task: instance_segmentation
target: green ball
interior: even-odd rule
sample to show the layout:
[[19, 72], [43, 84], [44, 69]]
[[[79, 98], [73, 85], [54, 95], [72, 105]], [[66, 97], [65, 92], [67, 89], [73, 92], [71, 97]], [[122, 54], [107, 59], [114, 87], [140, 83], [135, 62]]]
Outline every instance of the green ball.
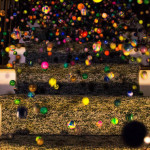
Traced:
[[7, 34], [7, 32], [3, 32], [3, 35], [6, 36]]
[[36, 143], [38, 140], [39, 139], [43, 138], [41, 136], [37, 136], [36, 139]]
[[88, 76], [85, 72], [83, 75], [82, 73], [82, 78], [85, 79], [89, 78], [88, 77]]
[[126, 120], [128, 121], [132, 121], [133, 119], [133, 114], [126, 114]]
[[23, 54], [26, 58], [28, 54], [29, 53], [25, 52]]
[[40, 113], [45, 114], [49, 111], [48, 110], [46, 107], [42, 107], [40, 110]]
[[122, 60], [125, 60], [125, 56], [123, 54], [121, 57]]
[[32, 27], [32, 31], [35, 31], [35, 27]]
[[96, 13], [96, 17], [99, 17], [101, 15], [98, 13]]
[[106, 73], [110, 72], [110, 67], [106, 66], [105, 65], [104, 72]]
[[18, 105], [19, 103], [20, 105], [20, 99], [16, 99], [15, 98], [14, 103]]
[[119, 106], [121, 103], [122, 102], [118, 99], [117, 98], [114, 102], [115, 107], [116, 106]]
[[111, 123], [115, 125], [118, 124], [118, 119], [116, 118], [112, 118], [111, 121]]
[[96, 57], [100, 57], [100, 54], [98, 53], [96, 53]]
[[68, 68], [68, 63], [64, 63], [64, 68]]
[[13, 80], [11, 80], [9, 84], [12, 86], [13, 86], [17, 83]]
[[14, 50], [13, 55], [17, 55], [17, 51], [15, 51]]

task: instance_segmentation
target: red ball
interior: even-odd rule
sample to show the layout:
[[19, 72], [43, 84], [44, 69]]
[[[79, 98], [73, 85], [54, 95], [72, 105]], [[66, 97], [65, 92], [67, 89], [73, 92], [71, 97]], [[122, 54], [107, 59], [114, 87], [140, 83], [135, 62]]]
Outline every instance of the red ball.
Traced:
[[85, 38], [88, 34], [87, 30], [86, 32], [85, 30], [82, 34], [82, 37]]
[[75, 61], [71, 61], [70, 63], [72, 67], [73, 66], [75, 65]]

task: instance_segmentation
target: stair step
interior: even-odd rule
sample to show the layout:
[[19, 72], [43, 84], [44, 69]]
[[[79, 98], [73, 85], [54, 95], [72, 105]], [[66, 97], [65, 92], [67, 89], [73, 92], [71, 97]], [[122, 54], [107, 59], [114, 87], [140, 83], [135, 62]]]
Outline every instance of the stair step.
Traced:
[[[17, 82], [18, 90], [15, 92], [18, 94], [27, 94], [28, 90], [28, 86], [31, 84], [36, 84], [38, 88], [37, 89], [36, 94], [58, 94], [62, 95], [66, 94], [79, 95], [87, 94], [102, 95], [106, 94], [109, 95], [126, 95], [128, 91], [132, 90], [132, 85], [137, 85], [137, 89], [133, 93], [137, 95], [139, 90], [138, 87], [138, 77], [139, 67], [138, 65], [124, 64], [97, 64], [90, 66], [86, 66], [82, 64], [78, 64], [74, 66], [69, 66], [68, 68], [64, 68], [62, 64], [56, 64], [50, 65], [47, 71], [43, 71], [40, 65], [36, 65], [36, 64], [31, 67], [24, 64], [18, 64], [15, 66], [16, 72], [19, 68], [23, 70], [21, 74], [17, 74]], [[104, 77], [108, 74], [104, 72], [105, 65], [110, 67], [110, 71], [114, 73], [114, 78], [108, 82], [104, 81]], [[54, 88], [50, 88], [49, 83], [48, 83], [50, 78], [52, 78], [52, 77], [56, 79], [59, 86], [60, 86], [58, 90], [54, 90]], [[76, 78], [76, 81], [72, 82], [69, 76], [69, 72], [70, 73]], [[87, 73], [88, 77], [87, 79], [83, 79], [82, 76], [83, 73]], [[126, 72], [124, 72], [124, 69], [126, 69]]]
[[[55, 45], [53, 49], [52, 50], [52, 55], [50, 56], [48, 56], [47, 52], [47, 48], [45, 43], [43, 42], [40, 44], [34, 43], [26, 44], [26, 50], [28, 53], [27, 57], [26, 58], [26, 63], [29, 63], [31, 60], [34, 64], [35, 63], [46, 61], [50, 63], [63, 63], [68, 62], [74, 60], [75, 62], [75, 58], [78, 57], [79, 59], [78, 63], [85, 63], [85, 59], [86, 60], [88, 55], [90, 55], [93, 57], [92, 62], [93, 63], [114, 63], [123, 64], [127, 64], [129, 63], [128, 59], [124, 60], [121, 59], [121, 55], [122, 53], [121, 51], [117, 52], [111, 50], [110, 54], [109, 56], [105, 56], [103, 52], [100, 53], [100, 57], [96, 57], [96, 53], [94, 53], [92, 47], [93, 43], [91, 42], [82, 44], [82, 45], [75, 42], [69, 43], [68, 43], [65, 45], [60, 45], [62, 46]], [[68, 52], [65, 50], [69, 47], [74, 49], [74, 50], [70, 52]], [[84, 52], [84, 48], [87, 48], [88, 46], [89, 50], [86, 54], [86, 52]], [[103, 48], [105, 49], [109, 49], [104, 46]], [[40, 51], [41, 47], [43, 49], [42, 52]]]
[[[148, 130], [150, 129], [150, 125], [149, 123], [150, 119], [149, 112], [150, 114], [149, 103], [149, 98], [147, 97], [133, 96], [135, 97], [117, 96], [88, 96], [89, 100], [89, 105], [84, 106], [82, 103], [82, 98], [85, 96], [57, 95], [36, 95], [32, 100], [25, 95], [5, 95], [0, 97], [0, 102], [2, 105], [2, 116], [6, 116], [2, 118], [2, 134], [12, 133], [16, 130], [21, 129], [28, 129], [31, 134], [60, 134], [64, 131], [68, 133], [68, 135], [82, 134], [85, 135], [120, 135], [123, 127], [126, 122], [127, 124], [126, 114], [131, 113], [133, 114], [133, 118], [138, 121], [144, 123]], [[24, 106], [28, 109], [28, 114], [26, 119], [17, 119], [16, 114], [18, 105], [15, 105], [14, 102], [15, 99], [20, 99], [21, 101], [20, 106]], [[39, 104], [41, 108], [42, 107], [47, 107], [48, 113], [44, 115], [40, 114], [36, 115], [33, 110], [33, 107], [35, 103]], [[67, 122], [72, 120], [75, 121], [80, 130], [78, 134], [75, 130], [70, 130], [67, 126]], [[115, 117], [118, 119], [118, 125], [113, 125], [110, 120]], [[116, 99], [120, 99], [121, 103], [118, 107], [113, 104]], [[102, 127], [100, 128], [97, 127], [96, 124], [100, 119], [103, 123]], [[26, 126], [23, 125], [26, 124]]]

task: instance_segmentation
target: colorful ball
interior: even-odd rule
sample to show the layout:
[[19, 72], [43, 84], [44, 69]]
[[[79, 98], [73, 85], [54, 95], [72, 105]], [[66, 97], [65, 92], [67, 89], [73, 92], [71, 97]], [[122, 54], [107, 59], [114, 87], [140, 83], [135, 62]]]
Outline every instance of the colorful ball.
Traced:
[[38, 139], [43, 138], [41, 136], [37, 136], [36, 139], [36, 143]]
[[114, 78], [114, 74], [115, 73], [111, 72], [107, 74], [107, 77], [110, 79]]
[[111, 123], [115, 125], [118, 124], [118, 119], [116, 118], [112, 118], [111, 121]]
[[102, 128], [102, 121], [98, 121], [96, 124], [96, 126], [100, 128], [101, 126]]
[[42, 62], [41, 66], [43, 70], [44, 69], [48, 69], [49, 65], [48, 62]]
[[132, 91], [128, 91], [127, 94], [127, 96], [132, 97], [133, 96], [133, 92]]
[[146, 80], [148, 77], [147, 71], [142, 71], [141, 74], [141, 78], [144, 80]]
[[35, 94], [36, 93], [30, 92], [28, 92], [28, 97], [30, 98], [34, 98]]
[[45, 12], [43, 13], [48, 14], [50, 11], [51, 10], [49, 6], [45, 5], [47, 6], [45, 6], [42, 8], [42, 12]]
[[71, 129], [75, 129], [76, 125], [75, 121], [71, 121], [67, 123], [68, 128]]

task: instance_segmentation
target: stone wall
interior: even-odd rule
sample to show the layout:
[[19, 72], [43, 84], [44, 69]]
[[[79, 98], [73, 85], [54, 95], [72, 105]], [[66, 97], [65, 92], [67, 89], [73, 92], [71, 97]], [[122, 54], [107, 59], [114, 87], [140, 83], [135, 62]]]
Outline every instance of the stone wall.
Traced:
[[[150, 118], [149, 114], [150, 112], [149, 105], [150, 101], [149, 97], [126, 97], [120, 96], [116, 97], [110, 96], [88, 96], [90, 102], [88, 106], [83, 106], [82, 101], [83, 96], [56, 96], [52, 95], [48, 96], [44, 95], [36, 95], [32, 100], [25, 95], [5, 95], [0, 97], [0, 102], [2, 105], [2, 134], [13, 133], [17, 130], [24, 129], [29, 130], [29, 134], [61, 134], [64, 132], [75, 135], [77, 134], [97, 135], [120, 135], [123, 127], [127, 121], [126, 120], [125, 115], [128, 113], [132, 113], [136, 121], [143, 122], [147, 127], [149, 131], [150, 128]], [[13, 103], [16, 98], [21, 100], [20, 106], [25, 106], [28, 110], [28, 114], [26, 119], [18, 119], [16, 115], [18, 106]], [[39, 104], [41, 108], [42, 107], [47, 107], [48, 111], [47, 115], [39, 114], [34, 114], [33, 107], [35, 103]], [[75, 121], [80, 131], [76, 132], [73, 130], [67, 128], [67, 122], [73, 120]], [[117, 117], [119, 121], [117, 125], [111, 124], [111, 118]], [[118, 108], [114, 104], [114, 100], [119, 99], [121, 100], [121, 104]], [[103, 122], [103, 126], [99, 129], [96, 125], [96, 122], [100, 120]]]

